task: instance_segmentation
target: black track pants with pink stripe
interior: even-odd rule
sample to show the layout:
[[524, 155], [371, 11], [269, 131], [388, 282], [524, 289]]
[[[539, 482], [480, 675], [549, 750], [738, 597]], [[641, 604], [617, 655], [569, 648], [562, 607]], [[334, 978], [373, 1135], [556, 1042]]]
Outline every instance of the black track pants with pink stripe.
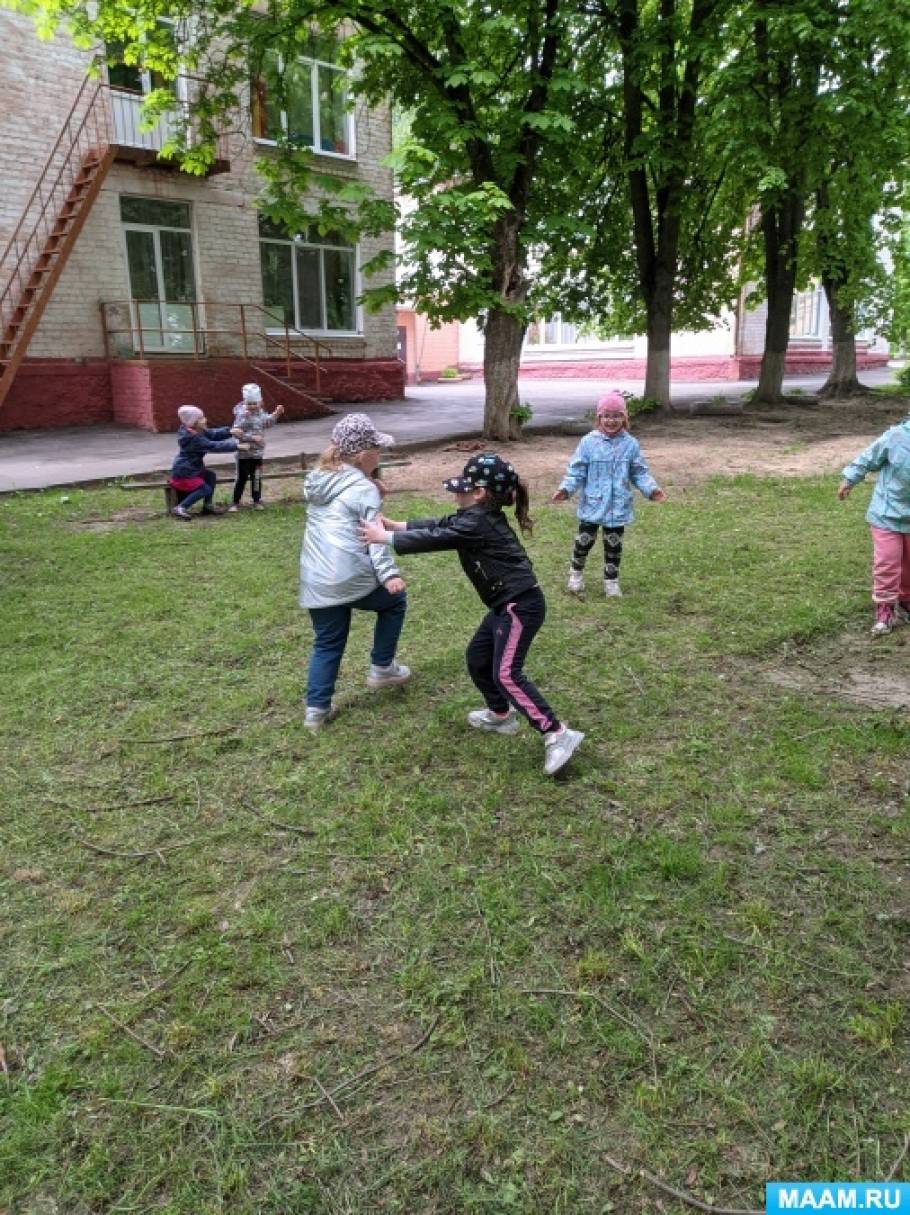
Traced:
[[469, 674], [483, 696], [487, 706], [496, 713], [505, 713], [511, 705], [526, 717], [533, 728], [541, 733], [549, 733], [559, 728], [560, 722], [545, 699], [524, 673], [522, 667], [532, 641], [545, 620], [546, 604], [542, 591], [535, 587], [519, 595], [513, 600], [490, 612], [485, 616], [468, 646], [466, 656]]

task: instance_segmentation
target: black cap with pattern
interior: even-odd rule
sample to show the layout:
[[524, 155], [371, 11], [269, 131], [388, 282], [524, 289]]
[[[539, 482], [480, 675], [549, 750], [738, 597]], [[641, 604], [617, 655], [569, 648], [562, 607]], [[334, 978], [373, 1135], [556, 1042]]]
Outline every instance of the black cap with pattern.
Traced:
[[477, 488], [484, 488], [495, 494], [506, 494], [515, 488], [518, 483], [519, 477], [513, 466], [496, 454], [488, 452], [471, 457], [465, 465], [461, 476], [448, 479], [443, 483], [446, 490], [455, 493], [465, 493]]

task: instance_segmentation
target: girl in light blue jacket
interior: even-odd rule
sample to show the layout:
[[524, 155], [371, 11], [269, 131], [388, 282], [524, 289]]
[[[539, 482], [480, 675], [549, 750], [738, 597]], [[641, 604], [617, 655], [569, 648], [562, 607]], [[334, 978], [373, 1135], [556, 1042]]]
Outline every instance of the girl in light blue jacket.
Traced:
[[891, 632], [895, 624], [910, 624], [910, 416], [901, 423], [887, 430], [843, 469], [838, 495], [842, 501], [869, 472], [878, 472], [878, 477], [866, 516], [871, 528], [873, 546], [873, 600], [876, 606], [876, 619], [872, 629], [873, 636], [881, 636]]
[[598, 529], [602, 529], [604, 549], [604, 592], [607, 597], [618, 597], [622, 594], [618, 579], [625, 526], [634, 519], [632, 485], [650, 500], [663, 503], [666, 496], [650, 473], [639, 444], [628, 432], [629, 421], [625, 399], [618, 391], [610, 391], [598, 400], [596, 412], [596, 428], [582, 439], [569, 463], [566, 474], [552, 498], [553, 503], [567, 501], [578, 489], [580, 496], [577, 512], [579, 523], [574, 543], [567, 586], [570, 593], [580, 595], [584, 592], [583, 571], [588, 555], [596, 540]]

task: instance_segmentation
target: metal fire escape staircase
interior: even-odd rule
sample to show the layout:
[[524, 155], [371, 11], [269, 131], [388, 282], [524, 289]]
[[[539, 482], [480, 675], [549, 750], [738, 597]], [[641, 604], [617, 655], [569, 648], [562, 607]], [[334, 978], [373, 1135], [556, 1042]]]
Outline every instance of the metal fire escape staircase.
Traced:
[[102, 81], [89, 75], [84, 79], [16, 227], [0, 259], [0, 402], [2, 406], [62, 271], [114, 159], [116, 149], [112, 146], [110, 113]]

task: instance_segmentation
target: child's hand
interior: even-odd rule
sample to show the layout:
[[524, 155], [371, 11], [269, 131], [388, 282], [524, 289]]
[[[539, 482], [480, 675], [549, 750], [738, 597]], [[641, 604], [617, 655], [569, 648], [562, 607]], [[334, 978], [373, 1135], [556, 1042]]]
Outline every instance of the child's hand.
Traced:
[[274, 411], [275, 418], [282, 416], [285, 410], [283, 405], [279, 404]]
[[660, 489], [656, 489], [650, 496], [651, 501], [659, 503], [666, 501], [667, 497], [666, 492]]
[[560, 503], [568, 500], [569, 496], [566, 490], [562, 489], [558, 489], [551, 497], [551, 503], [554, 504]]
[[405, 591], [406, 587], [405, 581], [399, 577], [393, 577], [383, 584], [385, 589], [391, 594], [399, 594]]
[[404, 531], [407, 527], [406, 521], [397, 521], [391, 519], [380, 513], [379, 519], [386, 530], [391, 531]]
[[387, 531], [380, 520], [376, 519], [369, 522], [365, 521], [360, 524], [358, 531], [360, 540], [365, 544], [385, 544]]
[[234, 438], [239, 439], [243, 438], [244, 434], [243, 430], [239, 427], [231, 427], [230, 433]]
[[838, 500], [845, 500], [853, 488], [853, 484], [845, 480], [840, 483], [837, 492]]

